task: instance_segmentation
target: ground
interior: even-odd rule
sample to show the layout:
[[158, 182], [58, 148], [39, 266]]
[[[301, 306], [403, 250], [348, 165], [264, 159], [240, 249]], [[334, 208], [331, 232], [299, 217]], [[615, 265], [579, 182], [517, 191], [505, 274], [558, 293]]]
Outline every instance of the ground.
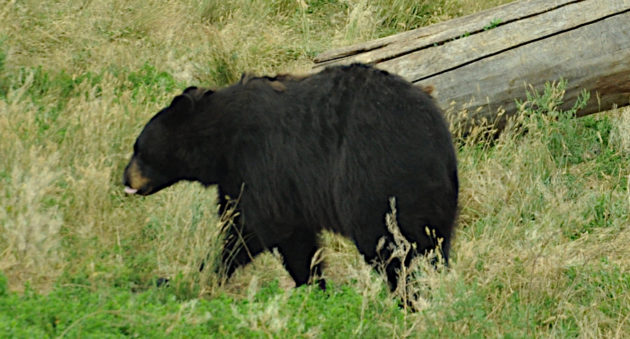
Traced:
[[[331, 289], [329, 296], [308, 288], [291, 290], [292, 282], [273, 253], [237, 275], [231, 283], [220, 287], [214, 275], [197, 273], [199, 259], [218, 254], [216, 242], [215, 195], [195, 184], [177, 186], [150, 200], [127, 201], [120, 187], [120, 174], [132, 151], [129, 146], [142, 126], [164, 103], [189, 85], [221, 86], [237, 80], [245, 69], [262, 75], [309, 70], [312, 57], [325, 49], [370, 39], [499, 4], [495, 1], [297, 1], [270, 2], [216, 1], [3, 2], [0, 6], [0, 274], [0, 328], [19, 334], [84, 336], [112, 330], [121, 335], [159, 336], [214, 333], [218, 335], [323, 336], [331, 332], [349, 336], [448, 337], [627, 337], [630, 332], [630, 246], [630, 187], [630, 111], [626, 108], [575, 120], [528, 119], [528, 134], [511, 133], [496, 141], [457, 142], [461, 186], [461, 207], [450, 272], [431, 272], [416, 277], [422, 312], [412, 314], [400, 310], [380, 279], [363, 262], [351, 243], [330, 234], [324, 236]], [[153, 287], [157, 276], [173, 277], [171, 289], [160, 290]], [[540, 108], [561, 97], [561, 91], [549, 90]], [[323, 318], [319, 310], [341, 316]]]

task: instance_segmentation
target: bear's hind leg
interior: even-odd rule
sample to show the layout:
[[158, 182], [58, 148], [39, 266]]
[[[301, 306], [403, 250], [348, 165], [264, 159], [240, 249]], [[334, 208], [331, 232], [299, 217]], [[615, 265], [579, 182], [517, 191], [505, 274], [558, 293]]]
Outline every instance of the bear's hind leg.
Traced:
[[[384, 270], [387, 280], [389, 288], [391, 292], [395, 291], [398, 285], [399, 274], [401, 267], [401, 260], [396, 257], [392, 257], [394, 242], [391, 234], [384, 235], [379, 237], [376, 233], [369, 236], [364, 235], [361, 239], [354, 240], [359, 252], [363, 255], [366, 262], [374, 267], [378, 272]], [[380, 247], [378, 246], [381, 238], [385, 238]]]
[[[317, 263], [311, 267], [312, 261], [316, 254], [319, 248], [317, 241], [317, 234], [309, 230], [296, 228], [292, 234], [278, 243], [277, 247], [280, 253], [283, 257], [284, 265], [291, 276], [294, 280], [297, 287], [309, 283], [317, 283], [322, 290], [325, 290], [325, 280], [320, 278], [323, 266], [321, 262]], [[316, 277], [317, 281], [310, 281]]]

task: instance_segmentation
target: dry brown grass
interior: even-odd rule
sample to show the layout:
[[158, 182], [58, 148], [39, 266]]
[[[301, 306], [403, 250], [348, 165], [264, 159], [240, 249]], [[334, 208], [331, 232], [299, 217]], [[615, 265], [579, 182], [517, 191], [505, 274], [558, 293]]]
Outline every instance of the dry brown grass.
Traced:
[[[238, 78], [243, 70], [267, 74], [307, 71], [313, 55], [329, 48], [365, 40], [421, 23], [443, 20], [508, 1], [442, 0], [431, 16], [420, 20], [397, 15], [396, 8], [410, 8], [412, 1], [339, 1], [316, 6], [316, 1], [156, 1], [130, 2], [114, 0], [57, 2], [7, 1], [0, 4], [0, 93], [0, 270], [8, 277], [10, 289], [21, 290], [27, 282], [38, 291], [48, 291], [55, 283], [126, 286], [133, 289], [150, 287], [157, 277], [173, 277], [188, 296], [227, 294], [248, 299], [260, 286], [276, 279], [288, 290], [292, 283], [276, 257], [266, 253], [222, 287], [213, 272], [196, 273], [201, 259], [218, 254], [218, 230], [214, 192], [193, 184], [179, 184], [155, 196], [135, 199], [124, 195], [120, 185], [121, 172], [140, 127], [177, 92], [189, 85], [222, 86]], [[629, 272], [630, 268], [630, 166], [630, 108], [611, 111], [577, 127], [548, 122], [530, 126], [527, 135], [513, 130], [495, 141], [460, 144], [459, 152], [462, 205], [450, 272], [426, 271], [417, 281], [417, 292], [429, 313], [405, 315], [403, 324], [391, 325], [396, 336], [405, 337], [424, 331], [461, 336], [472, 333], [495, 338], [509, 332], [518, 337], [548, 337], [567, 336], [621, 338], [630, 334]], [[394, 302], [379, 299], [383, 279], [372, 272], [349, 241], [324, 233], [326, 276], [332, 283], [351, 285], [363, 295], [363, 304]], [[243, 319], [255, 327], [265, 323], [270, 334], [284, 323], [277, 310], [287, 302], [282, 296], [254, 318]], [[561, 138], [567, 153], [580, 151], [581, 162], [564, 162], [562, 152], [550, 146], [549, 134], [578, 133]], [[595, 129], [602, 142], [584, 137], [585, 148], [572, 148], [571, 143]], [[88, 73], [99, 79], [75, 81]]]

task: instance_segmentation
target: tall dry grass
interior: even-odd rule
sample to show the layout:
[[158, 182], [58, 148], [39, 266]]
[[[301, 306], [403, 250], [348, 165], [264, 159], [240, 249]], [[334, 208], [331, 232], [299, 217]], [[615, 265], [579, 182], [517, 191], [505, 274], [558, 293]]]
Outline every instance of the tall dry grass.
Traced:
[[[312, 56], [329, 48], [366, 40], [499, 5], [508, 1], [443, 0], [439, 1], [361, 0], [318, 1], [204, 0], [131, 2], [114, 0], [53, 2], [7, 1], [0, 4], [0, 268], [13, 290], [22, 290], [26, 284], [43, 293], [56, 284], [80, 284], [95, 289], [104, 284], [140, 289], [153, 285], [157, 277], [170, 277], [186, 296], [229, 294], [248, 299], [259, 285], [279, 278], [281, 287], [292, 286], [277, 257], [268, 253], [237, 274], [229, 284], [221, 287], [211, 270], [197, 273], [198, 264], [207, 257], [211, 263], [219, 250], [214, 189], [206, 190], [195, 184], [183, 183], [148, 198], [129, 198], [122, 193], [120, 178], [134, 139], [145, 122], [177, 93], [188, 85], [222, 86], [236, 80], [244, 70], [268, 74], [279, 72], [301, 72], [309, 70]], [[630, 333], [630, 302], [627, 291], [630, 286], [630, 219], [630, 109], [624, 108], [576, 122], [523, 119], [524, 129], [509, 130], [497, 140], [478, 139], [458, 144], [462, 207], [449, 272], [425, 271], [414, 285], [426, 312], [405, 317], [405, 324], [394, 328], [396, 336], [412, 336], [420, 331], [456, 336], [479, 332], [483, 336], [496, 337], [511, 331], [520, 337], [544, 336], [621, 337]], [[380, 298], [382, 283], [348, 240], [324, 233], [326, 278], [337, 284], [349, 284], [362, 293], [364, 306]], [[271, 319], [286, 300], [277, 300], [260, 319]]]
[[[395, 14], [386, 2], [378, 5], [364, 1], [316, 2], [292, 1], [225, 1], [206, 0], [173, 2], [79, 1], [60, 2], [8, 1], [0, 5], [1, 74], [3, 98], [0, 111], [3, 206], [0, 260], [13, 288], [20, 289], [26, 281], [45, 289], [63, 272], [70, 274], [81, 272], [95, 281], [106, 279], [122, 269], [140, 283], [156, 272], [167, 275], [176, 273], [193, 260], [183, 254], [192, 246], [196, 250], [188, 255], [197, 259], [217, 235], [212, 194], [192, 185], [182, 185], [154, 199], [129, 199], [121, 194], [119, 182], [121, 170], [140, 127], [182, 87], [193, 84], [221, 86], [236, 80], [244, 70], [268, 74], [308, 70], [313, 55], [330, 47], [373, 38], [397, 26]], [[423, 18], [416, 17], [415, 26], [440, 19], [428, 12]], [[457, 10], [449, 15], [460, 15], [463, 11]], [[405, 6], [404, 2], [396, 1], [395, 6]]]

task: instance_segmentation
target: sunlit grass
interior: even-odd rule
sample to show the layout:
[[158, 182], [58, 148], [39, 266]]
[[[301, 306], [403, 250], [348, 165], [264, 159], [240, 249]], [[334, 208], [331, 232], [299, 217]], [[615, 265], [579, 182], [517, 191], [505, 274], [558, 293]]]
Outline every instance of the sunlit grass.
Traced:
[[[184, 182], [148, 198], [126, 197], [121, 190], [121, 174], [142, 125], [177, 93], [189, 85], [223, 86], [238, 79], [243, 70], [266, 74], [310, 71], [312, 57], [330, 48], [355, 43], [481, 10], [508, 1], [244, 1], [172, 1], [60, 2], [8, 1], [0, 4], [0, 273], [0, 305], [11, 307], [8, 313], [0, 309], [0, 324], [51, 335], [98, 333], [97, 328], [119, 328], [121, 335], [164, 333], [210, 333], [285, 336], [324, 336], [331, 333], [373, 337], [387, 333], [397, 337], [624, 337], [630, 333], [630, 232], [630, 110], [625, 108], [575, 120], [557, 109], [563, 93], [561, 83], [530, 96], [518, 121], [497, 139], [482, 136], [457, 141], [461, 185], [459, 222], [449, 271], [426, 270], [411, 281], [420, 299], [421, 313], [404, 313], [384, 288], [383, 278], [366, 265], [350, 241], [324, 233], [326, 276], [333, 286], [327, 295], [309, 287], [295, 291], [277, 256], [265, 254], [223, 286], [212, 270], [197, 271], [201, 260], [212, 262], [220, 252], [214, 190]], [[68, 300], [86, 303], [74, 313], [62, 310]], [[37, 318], [35, 305], [48, 305], [50, 319]], [[155, 289], [156, 278], [170, 278], [168, 289]], [[323, 318], [320, 309], [337, 316]], [[136, 316], [138, 304], [146, 318]], [[113, 304], [99, 303], [102, 297]]]

